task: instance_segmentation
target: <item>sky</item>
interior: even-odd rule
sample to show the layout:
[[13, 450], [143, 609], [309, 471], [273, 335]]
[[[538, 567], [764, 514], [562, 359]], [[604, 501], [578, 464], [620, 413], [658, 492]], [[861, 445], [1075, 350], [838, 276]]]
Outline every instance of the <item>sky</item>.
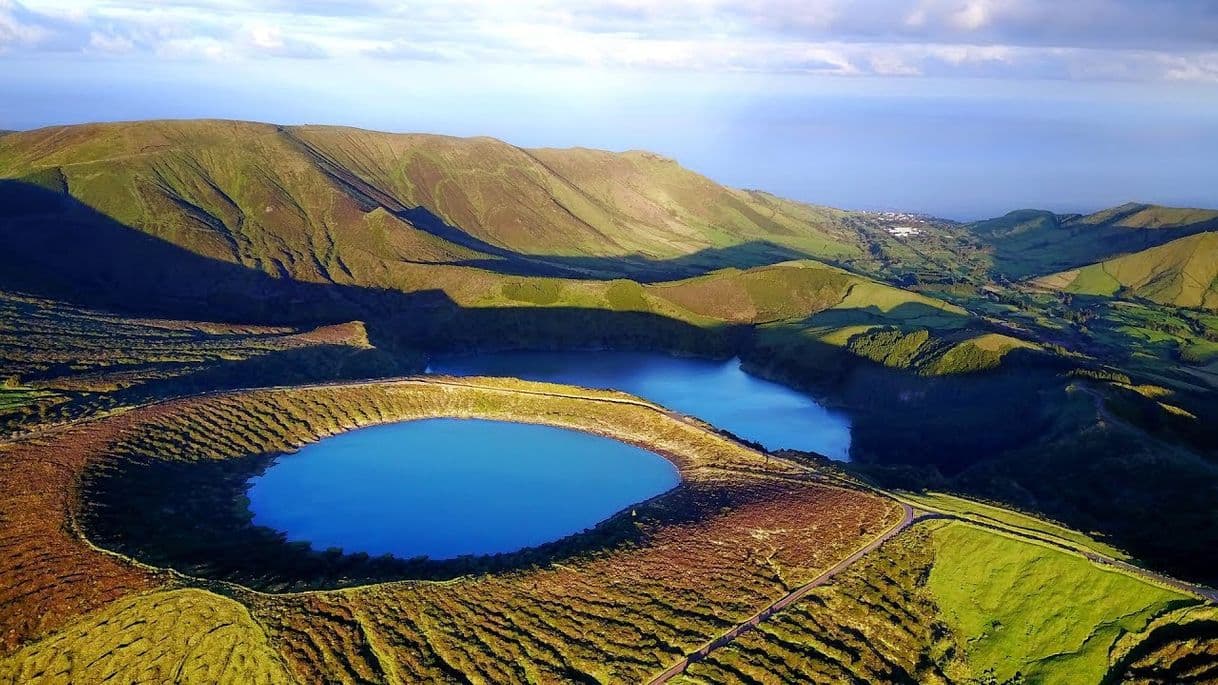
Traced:
[[0, 0], [0, 130], [94, 121], [209, 117], [348, 125], [383, 130], [493, 136], [517, 145], [652, 150], [731, 186], [763, 189], [795, 199], [855, 209], [901, 209], [963, 220], [998, 215], [1020, 207], [1085, 212], [1131, 200], [1218, 208], [1218, 0], [653, 0], [404, 2], [389, 0], [159, 0]]

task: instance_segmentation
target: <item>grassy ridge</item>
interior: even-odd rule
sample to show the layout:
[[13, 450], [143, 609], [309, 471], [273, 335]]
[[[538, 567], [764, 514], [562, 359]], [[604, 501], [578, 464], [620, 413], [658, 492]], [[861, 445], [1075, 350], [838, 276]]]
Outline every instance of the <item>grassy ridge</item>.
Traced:
[[903, 492], [899, 495], [901, 499], [933, 512], [946, 512], [955, 516], [987, 524], [1018, 529], [1052, 541], [1056, 544], [1081, 550], [1093, 551], [1115, 559], [1129, 560], [1129, 556], [1122, 551], [1077, 531], [1041, 518], [1025, 514], [1006, 508], [938, 492], [916, 493]]
[[1075, 294], [1139, 298], [1162, 304], [1199, 309], [1218, 310], [1218, 233], [1208, 232], [1174, 240], [1156, 247], [1038, 279], [1033, 283]]
[[1147, 249], [1183, 237], [1218, 227], [1218, 210], [1186, 209], [1132, 203], [1086, 215], [1060, 215], [1038, 210], [1019, 210], [997, 218], [972, 223], [968, 227], [992, 248], [994, 272], [1012, 279], [1022, 279], [1071, 269], [1119, 255]]
[[[0, 175], [64, 191], [115, 220], [207, 256], [306, 281], [338, 281], [390, 287], [411, 277], [401, 263], [476, 259], [519, 261], [519, 255], [562, 257], [627, 257], [661, 261], [761, 241], [809, 255], [836, 257], [859, 253], [857, 234], [842, 227], [843, 213], [724, 188], [669, 161], [644, 153], [615, 154], [588, 150], [524, 150], [493, 139], [389, 134], [333, 127], [284, 127], [240, 122], [193, 121], [107, 124], [45, 129], [6, 137], [0, 147]], [[598, 262], [567, 261], [572, 271], [595, 270]]]

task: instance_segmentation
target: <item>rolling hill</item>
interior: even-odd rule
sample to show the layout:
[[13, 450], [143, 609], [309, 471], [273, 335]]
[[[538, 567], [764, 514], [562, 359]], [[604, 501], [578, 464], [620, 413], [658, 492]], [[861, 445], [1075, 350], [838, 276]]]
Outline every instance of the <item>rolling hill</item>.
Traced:
[[1218, 228], [1218, 210], [1186, 209], [1136, 203], [1129, 203], [1087, 215], [1069, 214], [1061, 215], [1042, 210], [1018, 210], [997, 218], [971, 223], [968, 228], [993, 249], [993, 271], [1000, 275], [1017, 280], [1076, 268], [1126, 253], [1136, 252], [1193, 234]]
[[1036, 279], [1034, 284], [1077, 294], [1139, 298], [1171, 306], [1213, 310], [1218, 310], [1218, 232], [1206, 232], [1179, 239], [1148, 249]]
[[[686, 348], [704, 330], [800, 321], [832, 308], [902, 332], [951, 329], [953, 344], [986, 332], [956, 333], [970, 321], [964, 309], [832, 265], [865, 255], [878, 230], [867, 215], [785, 201], [762, 192], [728, 189], [652, 153], [518, 148], [493, 139], [381, 133], [339, 127], [289, 127], [230, 121], [177, 121], [72, 126], [17, 133], [0, 142], [0, 289], [129, 313], [301, 326], [367, 320], [372, 335], [428, 348], [478, 335], [480, 345], [509, 333], [532, 344], [599, 345], [650, 336], [660, 327], [669, 330], [664, 344]], [[840, 328], [821, 319], [816, 325], [821, 334]], [[947, 348], [937, 349], [926, 359], [937, 361]]]
[[[519, 148], [496, 140], [225, 121], [162, 121], [61, 127], [0, 135], [0, 430], [0, 606], [0, 680], [82, 682], [110, 680], [644, 682], [686, 661], [681, 682], [1199, 682], [1218, 672], [1218, 620], [1209, 591], [1134, 567], [1138, 565], [1212, 584], [1218, 577], [1218, 436], [1214, 435], [1215, 315], [1172, 307], [1216, 307], [1218, 212], [1131, 204], [1084, 216], [1026, 210], [970, 225], [897, 212], [846, 212], [722, 186], [654, 153]], [[565, 541], [495, 557], [403, 560], [300, 544], [254, 521], [247, 503], [249, 479], [279, 454], [353, 427], [439, 416], [534, 422], [612, 436], [672, 458], [685, 484]], [[623, 393], [506, 379], [447, 378], [434, 373], [434, 355], [501, 350], [637, 350], [738, 360], [746, 371], [806, 392], [850, 418], [850, 463], [832, 463], [815, 453], [757, 450], [724, 431]], [[1114, 303], [1046, 289], [1143, 300]]]
[[648, 270], [687, 276], [709, 267], [755, 265], [797, 256], [842, 257], [860, 253], [857, 235], [842, 224], [845, 213], [723, 187], [660, 156], [640, 152], [612, 153], [590, 150], [526, 150], [489, 138], [461, 139], [428, 135], [400, 135], [331, 127], [288, 127], [231, 121], [176, 121], [58, 127], [6, 136], [0, 146], [0, 177], [64, 193], [117, 222], [206, 257], [295, 280], [399, 288], [410, 281], [417, 264], [493, 264], [500, 270], [557, 275], [618, 276]]

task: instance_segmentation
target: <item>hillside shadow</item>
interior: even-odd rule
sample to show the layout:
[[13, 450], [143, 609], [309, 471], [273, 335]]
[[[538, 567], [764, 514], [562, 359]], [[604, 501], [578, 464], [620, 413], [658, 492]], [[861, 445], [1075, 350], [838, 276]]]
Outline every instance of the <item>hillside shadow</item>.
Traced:
[[424, 355], [403, 350], [391, 351], [375, 348], [363, 348], [340, 344], [325, 344], [313, 346], [279, 350], [241, 360], [214, 362], [172, 377], [149, 379], [110, 394], [117, 405], [135, 405], [164, 398], [254, 387], [298, 385], [338, 381], [353, 381], [406, 375], [421, 372], [425, 364]]
[[395, 202], [390, 204], [383, 201], [375, 204], [417, 228], [444, 240], [489, 256], [452, 262], [454, 265], [480, 268], [507, 275], [576, 278], [599, 280], [626, 278], [646, 283], [686, 278], [729, 267], [745, 269], [809, 257], [805, 253], [768, 241], [753, 241], [724, 247], [706, 248], [690, 254], [667, 259], [655, 259], [639, 254], [631, 254], [601, 257], [533, 254], [514, 251], [486, 242], [449, 223], [425, 207], [404, 207]]
[[456, 262], [460, 265], [487, 269], [510, 275], [535, 276], [552, 276], [598, 280], [626, 278], [643, 283], [661, 282], [693, 277], [729, 267], [748, 269], [793, 260], [810, 258], [807, 254], [767, 241], [751, 241], [736, 245], [717, 248], [706, 248], [690, 254], [667, 259], [654, 259], [638, 254], [631, 254], [607, 257], [528, 255], [513, 253], [514, 257], [503, 261], [474, 259]]
[[420, 349], [527, 346], [532, 347], [590, 347], [616, 345], [697, 351], [724, 349], [723, 331], [702, 328], [655, 314], [560, 307], [519, 307], [464, 309], [440, 290], [405, 292], [333, 283], [312, 283], [277, 277], [256, 269], [197, 254], [123, 224], [67, 195], [26, 182], [0, 179], [0, 288], [128, 315], [278, 325], [311, 326], [357, 320], [366, 321], [370, 338], [377, 346]]
[[262, 271], [197, 254], [118, 222], [67, 195], [18, 181], [0, 179], [0, 288], [126, 314], [168, 316], [186, 319], [294, 325], [332, 323], [376, 316], [400, 310], [455, 306], [439, 291], [406, 293], [325, 283], [310, 283], [272, 276]]
[[286, 128], [280, 127], [278, 132], [316, 163], [317, 167], [365, 212], [381, 209], [421, 230], [439, 238], [487, 256], [463, 261], [455, 264], [488, 269], [510, 275], [565, 277], [600, 279], [628, 278], [644, 282], [683, 278], [730, 266], [746, 268], [810, 256], [773, 243], [758, 241], [722, 248], [709, 248], [687, 256], [657, 261], [642, 255], [622, 255], [607, 257], [568, 257], [522, 253], [490, 243], [446, 221], [425, 206], [407, 206], [400, 199], [344, 168], [324, 152]]
[[886, 310], [876, 305], [870, 305], [863, 307], [831, 309], [816, 313], [803, 320], [802, 325], [840, 327], [870, 325], [904, 325], [934, 329], [955, 329], [963, 326], [973, 318], [969, 315], [945, 310], [919, 302], [906, 302]]
[[1218, 228], [1218, 220], [1165, 228], [1136, 228], [1110, 225], [1070, 224], [1040, 228], [1035, 231], [1007, 236], [980, 236], [993, 251], [994, 272], [1012, 280], [1020, 280], [1070, 270], [1119, 256], [1152, 248], [1175, 240]]

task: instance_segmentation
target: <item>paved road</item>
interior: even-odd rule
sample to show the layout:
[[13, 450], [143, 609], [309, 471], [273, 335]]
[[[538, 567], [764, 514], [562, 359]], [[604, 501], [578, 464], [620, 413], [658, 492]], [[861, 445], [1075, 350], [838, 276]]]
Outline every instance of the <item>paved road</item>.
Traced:
[[907, 528], [915, 521], [913, 508], [901, 502], [903, 513], [902, 520], [850, 556], [844, 559], [809, 582], [794, 590], [688, 655], [649, 681], [649, 685], [656, 685], [665, 683], [686, 670], [690, 664], [702, 660], [711, 652], [729, 643], [744, 633], [756, 627], [763, 621], [795, 602], [799, 601], [814, 589], [824, 584], [894, 536]]

